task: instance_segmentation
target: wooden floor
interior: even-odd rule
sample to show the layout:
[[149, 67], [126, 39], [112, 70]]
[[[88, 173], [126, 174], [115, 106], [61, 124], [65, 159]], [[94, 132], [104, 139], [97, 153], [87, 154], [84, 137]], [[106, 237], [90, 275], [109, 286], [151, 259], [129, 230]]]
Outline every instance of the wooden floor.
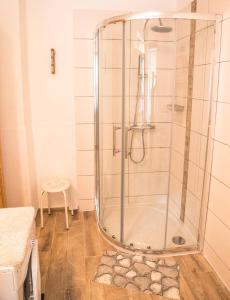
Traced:
[[[45, 228], [41, 230], [40, 225], [39, 216], [37, 219], [37, 233], [39, 240], [39, 244], [42, 284], [42, 290], [45, 294], [45, 300], [74, 300], [158, 300], [169, 299], [162, 297], [135, 293], [129, 290], [116, 288], [110, 286], [93, 283], [92, 278], [94, 274], [101, 255], [104, 250], [112, 248], [101, 237], [97, 229], [94, 212], [76, 213], [71, 219], [71, 226], [69, 231], [65, 231], [65, 225], [64, 212], [60, 211], [55, 211], [49, 216], [46, 214], [44, 218], [45, 224]], [[205, 259], [200, 255], [189, 255], [177, 258], [180, 265], [180, 282], [181, 300], [230, 300], [230, 294], [224, 287]]]

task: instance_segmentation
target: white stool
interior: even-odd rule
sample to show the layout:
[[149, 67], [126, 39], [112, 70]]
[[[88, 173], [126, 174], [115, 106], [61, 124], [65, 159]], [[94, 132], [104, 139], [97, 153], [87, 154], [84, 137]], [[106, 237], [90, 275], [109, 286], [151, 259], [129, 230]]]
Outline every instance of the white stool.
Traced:
[[[52, 213], [51, 212], [50, 207], [50, 202], [48, 196], [49, 193], [56, 193], [60, 192], [63, 193], [64, 199], [65, 212], [66, 224], [66, 229], [69, 229], [68, 209], [68, 205], [67, 201], [66, 192], [70, 187], [70, 184], [68, 180], [64, 179], [58, 179], [56, 178], [52, 180], [43, 184], [42, 185], [42, 190], [40, 204], [41, 225], [42, 229], [44, 227], [43, 218], [43, 196], [45, 195], [47, 196], [48, 208], [48, 214]], [[73, 216], [73, 209], [71, 209], [71, 213]]]

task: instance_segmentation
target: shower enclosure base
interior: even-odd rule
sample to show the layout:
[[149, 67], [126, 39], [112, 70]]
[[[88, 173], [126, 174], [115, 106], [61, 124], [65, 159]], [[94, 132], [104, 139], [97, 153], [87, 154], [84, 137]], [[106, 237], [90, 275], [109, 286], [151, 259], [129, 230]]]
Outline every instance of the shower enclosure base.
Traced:
[[[187, 225], [174, 216], [169, 211], [166, 237], [165, 234], [166, 221], [165, 208], [165, 204], [160, 203], [154, 206], [149, 205], [131, 204], [125, 205], [124, 220], [126, 229], [124, 232], [124, 243], [120, 245], [120, 228], [118, 220], [119, 220], [120, 208], [118, 205], [104, 207], [104, 226], [100, 229], [105, 237], [118, 246], [131, 251], [140, 251], [146, 254], [156, 254], [167, 253], [168, 249], [171, 255], [173, 251], [177, 253], [186, 250], [186, 254], [190, 250], [192, 251], [197, 250], [196, 242], [197, 238], [189, 229]], [[186, 242], [182, 245], [175, 245], [172, 240], [176, 236], [181, 236]]]

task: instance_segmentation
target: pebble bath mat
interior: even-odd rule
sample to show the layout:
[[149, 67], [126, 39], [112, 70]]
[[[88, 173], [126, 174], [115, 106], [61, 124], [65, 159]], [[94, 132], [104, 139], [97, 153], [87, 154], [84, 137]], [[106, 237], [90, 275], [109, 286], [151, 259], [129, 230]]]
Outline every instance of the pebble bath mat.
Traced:
[[113, 285], [117, 287], [131, 289], [141, 292], [159, 295], [173, 299], [180, 299], [179, 284], [179, 266], [173, 258], [163, 258], [161, 259], [144, 257], [144, 256], [128, 254], [114, 251], [105, 251], [98, 266], [94, 279], [95, 282], [100, 283]]

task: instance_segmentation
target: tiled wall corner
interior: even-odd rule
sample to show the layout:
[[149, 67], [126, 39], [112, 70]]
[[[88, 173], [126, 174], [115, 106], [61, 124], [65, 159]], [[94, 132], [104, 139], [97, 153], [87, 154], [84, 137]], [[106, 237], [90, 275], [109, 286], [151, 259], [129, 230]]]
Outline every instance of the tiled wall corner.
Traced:
[[230, 91], [229, 87], [230, 67], [230, 41], [229, 37], [230, 25], [230, 2], [225, 0], [198, 0], [198, 12], [202, 12], [219, 13], [223, 14], [223, 21], [217, 24], [216, 32], [217, 36], [216, 39], [218, 42], [215, 60], [215, 71], [216, 75], [215, 82], [217, 87], [213, 94], [213, 120], [215, 120], [211, 134], [212, 151], [212, 155], [209, 160], [211, 175], [208, 210], [206, 228], [204, 250], [204, 254], [224, 283], [230, 290], [230, 262], [229, 258], [230, 248], [230, 226], [229, 222], [230, 208], [230, 141], [229, 137], [230, 121]]

